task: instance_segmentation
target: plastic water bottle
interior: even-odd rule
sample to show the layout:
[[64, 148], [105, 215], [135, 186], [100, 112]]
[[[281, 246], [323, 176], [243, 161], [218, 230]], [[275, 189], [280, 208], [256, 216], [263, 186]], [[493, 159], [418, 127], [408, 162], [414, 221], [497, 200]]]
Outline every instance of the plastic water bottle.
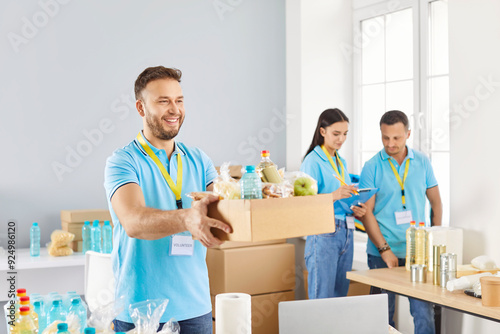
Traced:
[[34, 222], [30, 230], [30, 256], [32, 257], [36, 257], [40, 256], [40, 229], [37, 222]]
[[415, 231], [415, 264], [426, 265], [426, 236], [427, 232], [425, 229], [425, 224], [424, 222], [420, 222], [418, 227]]
[[42, 333], [47, 326], [47, 318], [46, 313], [44, 309], [44, 305], [43, 300], [37, 300], [33, 302], [34, 308], [34, 310], [38, 317], [38, 323], [39, 333]]
[[91, 231], [91, 245], [92, 251], [99, 252], [100, 254], [101, 250], [101, 228], [98, 220], [94, 220]]
[[52, 306], [49, 311], [47, 318], [47, 327], [51, 325], [55, 320], [65, 321], [66, 316], [66, 312], [63, 310], [62, 306], [62, 302], [60, 299], [56, 299], [52, 301]]
[[88, 250], [91, 250], [91, 228], [90, 223], [89, 221], [85, 221], [83, 226], [82, 229], [82, 241], [83, 239], [82, 246], [82, 251], [84, 255]]
[[110, 254], [112, 251], [112, 228], [109, 221], [105, 221], [104, 224], [102, 232], [103, 242], [103, 253]]
[[240, 181], [241, 189], [241, 199], [262, 199], [262, 184], [261, 180], [259, 176], [255, 171], [255, 166], [249, 165], [245, 167], [246, 172], [242, 177]]
[[86, 309], [81, 303], [80, 297], [76, 297], [71, 300], [71, 305], [69, 309], [68, 314], [74, 314], [79, 319], [80, 331], [80, 332], [86, 327], [87, 321], [87, 311]]
[[415, 237], [416, 225], [415, 221], [411, 221], [410, 223], [410, 227], [407, 229], [406, 234], [406, 259], [405, 266], [407, 271], [410, 271], [411, 265], [416, 263], [415, 262]]
[[57, 334], [70, 334], [70, 332], [68, 330], [68, 324], [66, 323], [61, 323], [57, 324]]

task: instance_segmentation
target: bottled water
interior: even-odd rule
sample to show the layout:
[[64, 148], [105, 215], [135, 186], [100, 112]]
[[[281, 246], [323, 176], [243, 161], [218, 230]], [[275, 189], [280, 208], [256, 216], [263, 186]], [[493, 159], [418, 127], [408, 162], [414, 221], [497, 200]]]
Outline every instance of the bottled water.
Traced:
[[109, 221], [105, 221], [104, 224], [102, 232], [103, 242], [103, 253], [111, 254], [112, 250], [112, 228]]
[[82, 246], [82, 251], [84, 255], [86, 253], [86, 251], [91, 250], [91, 228], [90, 223], [89, 221], [85, 221], [83, 226], [82, 229], [82, 241], [83, 239]]
[[406, 259], [405, 266], [407, 271], [410, 271], [411, 265], [416, 263], [415, 262], [415, 233], [416, 229], [415, 225], [415, 221], [411, 221], [410, 223], [410, 227], [407, 229], [406, 234]]
[[101, 250], [101, 228], [98, 220], [94, 220], [91, 231], [91, 245], [92, 251], [99, 252], [100, 254]]
[[47, 319], [47, 326], [50, 326], [53, 322], [57, 320], [64, 321], [66, 320], [66, 311], [65, 313], [62, 307], [62, 302], [60, 299], [56, 299], [52, 301], [52, 306], [49, 311]]
[[34, 222], [30, 230], [30, 256], [35, 257], [41, 256], [40, 255], [40, 229], [37, 222]]
[[81, 303], [80, 297], [76, 297], [71, 300], [71, 305], [69, 309], [68, 314], [74, 314], [79, 319], [80, 331], [80, 332], [86, 327], [87, 321], [87, 311], [86, 309]]
[[38, 329], [39, 327], [38, 333], [42, 333], [47, 326], [47, 318], [46, 313], [44, 309], [44, 305], [43, 300], [40, 300], [40, 299], [33, 302], [35, 314], [36, 312], [38, 319]]
[[262, 199], [262, 184], [261, 180], [259, 176], [255, 171], [255, 166], [249, 165], [245, 167], [246, 172], [242, 177], [240, 181], [241, 189], [241, 199]]

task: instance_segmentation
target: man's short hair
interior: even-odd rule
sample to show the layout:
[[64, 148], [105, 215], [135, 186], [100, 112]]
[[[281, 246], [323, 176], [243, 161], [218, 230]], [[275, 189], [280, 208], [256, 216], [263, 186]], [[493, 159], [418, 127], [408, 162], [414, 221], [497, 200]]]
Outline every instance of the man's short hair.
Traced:
[[168, 78], [173, 79], [179, 82], [181, 81], [182, 72], [178, 69], [172, 68], [167, 68], [163, 66], [157, 66], [155, 67], [149, 67], [144, 70], [138, 77], [135, 82], [135, 88], [134, 86], [135, 96], [137, 100], [141, 98], [142, 90], [146, 87], [148, 83], [155, 80]]
[[404, 112], [397, 110], [390, 110], [392, 111], [387, 111], [382, 117], [380, 121], [380, 126], [383, 124], [389, 125], [393, 125], [397, 123], [401, 122], [408, 131], [409, 127], [409, 122], [408, 118]]

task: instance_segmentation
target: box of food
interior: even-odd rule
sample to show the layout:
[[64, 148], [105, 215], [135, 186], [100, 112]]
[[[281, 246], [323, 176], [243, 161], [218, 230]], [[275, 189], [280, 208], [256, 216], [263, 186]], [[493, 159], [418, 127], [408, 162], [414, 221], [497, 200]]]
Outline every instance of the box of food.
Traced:
[[[278, 333], [279, 329], [278, 306], [281, 301], [290, 301], [295, 300], [295, 295], [294, 291], [284, 291], [284, 292], [256, 295], [251, 296], [252, 330], [252, 334], [259, 334]], [[211, 295], [212, 303], [212, 315], [216, 321], [213, 324], [215, 333], [217, 318], [215, 311], [215, 295]]]
[[236, 292], [252, 294], [259, 294], [277, 292], [295, 289], [295, 249], [293, 244], [284, 243], [271, 245], [225, 249], [208, 249], [206, 259], [208, 271], [210, 287], [210, 293], [214, 295], [221, 293]]
[[109, 210], [93, 209], [91, 210], [61, 210], [61, 221], [63, 221], [71, 223], [75, 222], [82, 223], [87, 220], [92, 222], [94, 220], [104, 221], [107, 220], [111, 221], [111, 216]]
[[223, 200], [210, 204], [208, 208], [208, 216], [222, 221], [232, 226], [233, 232], [229, 234], [213, 227], [212, 231], [215, 236], [222, 240], [253, 242], [297, 237], [334, 232], [335, 228], [332, 194], [321, 194], [312, 196], [300, 196], [285, 198], [279, 198], [244, 200]]

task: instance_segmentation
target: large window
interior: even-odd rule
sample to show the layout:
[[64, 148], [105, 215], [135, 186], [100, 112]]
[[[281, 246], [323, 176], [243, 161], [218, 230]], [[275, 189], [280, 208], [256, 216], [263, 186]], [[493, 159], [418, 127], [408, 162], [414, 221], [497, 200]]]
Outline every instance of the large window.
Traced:
[[[373, 5], [373, 1], [361, 0], [355, 2], [354, 36], [360, 52], [355, 53], [355, 118], [357, 123], [354, 142], [356, 154], [354, 158], [355, 167], [360, 171], [364, 163], [382, 148], [380, 137], [379, 122], [381, 115], [386, 111], [395, 109], [404, 111], [409, 117], [412, 134], [408, 142], [410, 146], [428, 155], [431, 160], [439, 183], [444, 206], [443, 225], [449, 225], [449, 125], [448, 60], [447, 1], [441, 0], [431, 1], [421, 0], [381, 1]], [[368, 6], [362, 5], [369, 2]]]

